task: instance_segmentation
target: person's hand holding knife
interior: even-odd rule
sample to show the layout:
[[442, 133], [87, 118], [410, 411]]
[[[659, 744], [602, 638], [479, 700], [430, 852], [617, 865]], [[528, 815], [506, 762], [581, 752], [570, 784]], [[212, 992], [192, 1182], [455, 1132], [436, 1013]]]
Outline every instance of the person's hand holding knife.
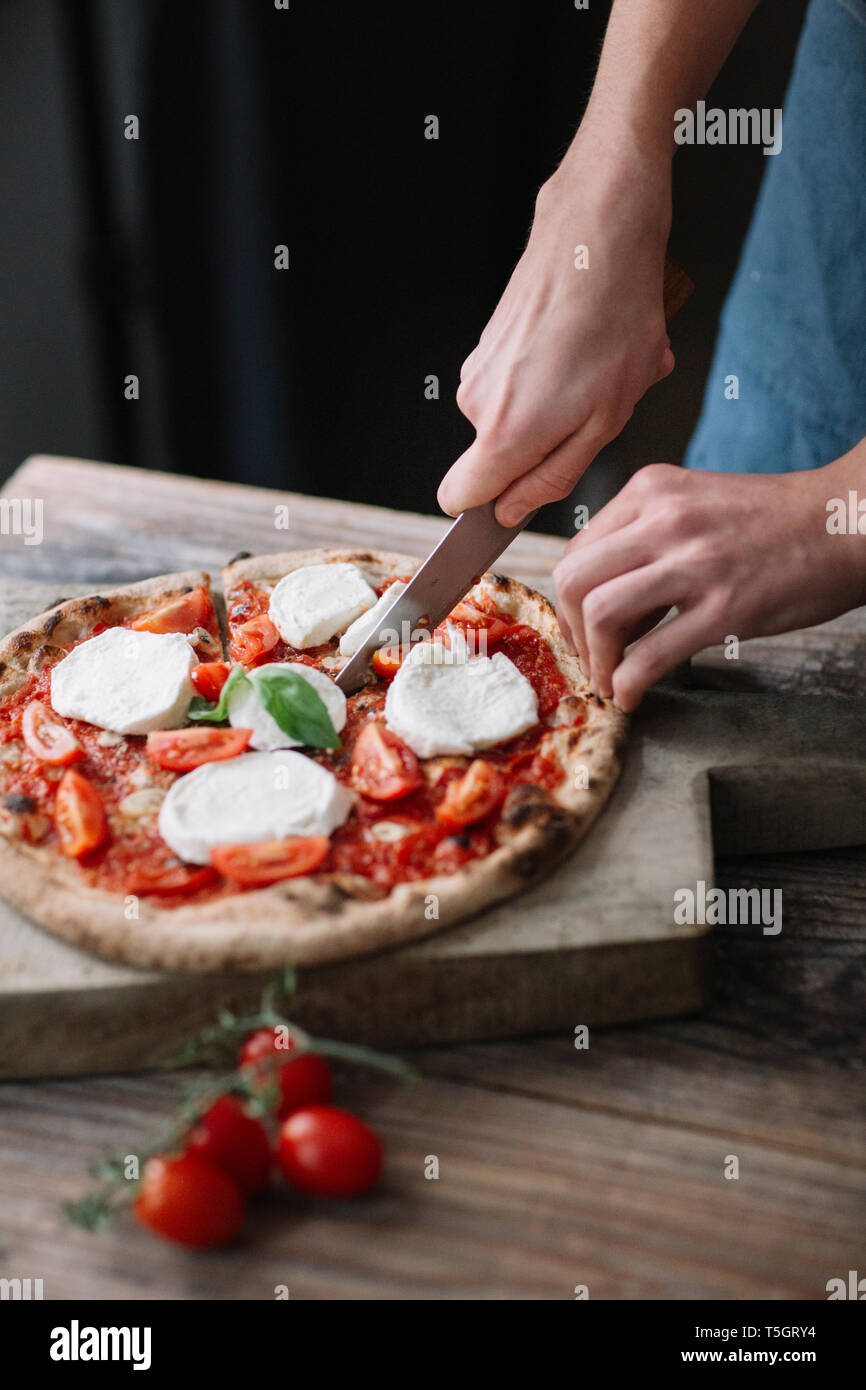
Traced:
[[[615, 0], [592, 97], [577, 136], [559, 169], [539, 193], [530, 240], [491, 319], [463, 368], [457, 403], [476, 429], [476, 440], [443, 478], [438, 501], [452, 515], [497, 497], [496, 517], [513, 526], [541, 505], [567, 496], [600, 449], [618, 434], [646, 389], [671, 371], [674, 364], [663, 320], [664, 255], [670, 226], [674, 112], [704, 94], [757, 0]], [[663, 464], [644, 469], [572, 540], [555, 572], [560, 624], [598, 692], [633, 710], [650, 684], [673, 665], [731, 633], [743, 638], [819, 621], [866, 599], [862, 540], [827, 535], [825, 500], [866, 474], [866, 444], [825, 469], [791, 476], [692, 474]], [[670, 623], [655, 625], [673, 605], [680, 611]], [[588, 267], [579, 269], [579, 246], [587, 247]]]

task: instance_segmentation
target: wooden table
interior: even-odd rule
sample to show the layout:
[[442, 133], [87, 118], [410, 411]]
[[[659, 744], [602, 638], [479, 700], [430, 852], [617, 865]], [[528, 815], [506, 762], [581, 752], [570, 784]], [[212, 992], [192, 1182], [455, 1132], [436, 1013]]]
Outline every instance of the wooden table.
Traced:
[[[576, 1285], [588, 1285], [591, 1298], [824, 1298], [827, 1279], [866, 1269], [866, 1204], [863, 1190], [866, 849], [722, 861], [716, 863], [719, 886], [782, 886], [786, 925], [779, 939], [732, 927], [714, 935], [710, 1004], [701, 1018], [593, 1031], [588, 1051], [575, 1050], [571, 1032], [544, 1039], [427, 1049], [412, 1056], [423, 1078], [412, 1084], [344, 1073], [339, 1096], [375, 1124], [390, 1148], [387, 1181], [368, 1201], [320, 1206], [274, 1193], [255, 1210], [243, 1246], [234, 1252], [194, 1257], [149, 1240], [124, 1223], [112, 1235], [90, 1236], [67, 1229], [57, 1217], [58, 1202], [82, 1191], [88, 1158], [106, 1149], [134, 1151], [164, 1126], [176, 1082], [163, 1074], [0, 1086], [0, 1276], [43, 1278], [45, 1297], [273, 1299], [275, 1285], [286, 1284], [292, 1298], [573, 1298]], [[273, 528], [274, 506], [286, 501], [308, 535], [423, 552], [442, 530], [442, 521], [179, 478], [33, 459], [12, 479], [9, 494], [44, 498], [48, 544], [24, 548], [18, 538], [0, 537], [0, 573], [22, 579], [97, 584], [190, 565], [219, 566], [232, 551], [282, 548], [288, 537]], [[755, 688], [811, 689], [839, 698], [862, 690], [866, 633], [860, 614], [809, 635], [750, 644], [735, 675]], [[546, 588], [561, 541], [527, 534], [513, 550], [511, 568]], [[726, 666], [711, 654], [699, 663], [698, 679], [717, 686], [726, 679]], [[425, 1159], [439, 1157], [439, 1180], [425, 1180]], [[729, 1154], [739, 1159], [739, 1179], [723, 1176]], [[104, 520], [120, 512], [122, 530]]]

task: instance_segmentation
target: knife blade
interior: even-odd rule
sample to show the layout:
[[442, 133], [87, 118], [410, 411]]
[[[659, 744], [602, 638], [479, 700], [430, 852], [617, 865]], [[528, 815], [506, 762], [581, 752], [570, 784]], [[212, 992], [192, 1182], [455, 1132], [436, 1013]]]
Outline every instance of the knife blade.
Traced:
[[460, 514], [400, 595], [385, 612], [375, 630], [339, 673], [335, 681], [345, 694], [352, 693], [362, 684], [374, 652], [384, 645], [408, 645], [423, 638], [438, 625], [499, 557], [535, 514], [531, 513], [517, 526], [505, 527], [495, 519], [495, 500], [469, 509]]

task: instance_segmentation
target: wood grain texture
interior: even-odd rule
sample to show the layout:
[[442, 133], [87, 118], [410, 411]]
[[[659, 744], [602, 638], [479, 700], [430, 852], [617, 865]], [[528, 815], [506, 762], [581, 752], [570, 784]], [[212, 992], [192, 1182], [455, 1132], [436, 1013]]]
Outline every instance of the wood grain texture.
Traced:
[[[3, 489], [3, 497], [42, 499], [45, 537], [40, 545], [26, 545], [23, 537], [0, 537], [0, 569], [6, 578], [80, 585], [119, 583], [177, 569], [204, 568], [217, 578], [220, 568], [239, 552], [261, 553], [335, 545], [394, 549], [425, 556], [450, 525], [450, 519], [416, 514], [207, 480], [49, 456], [32, 456], [14, 473]], [[516, 538], [501, 561], [503, 569], [536, 588], [539, 579], [549, 587], [550, 573], [562, 550], [563, 540], [526, 531]], [[198, 556], [195, 565], [180, 557]]]
[[727, 658], [722, 647], [709, 648], [692, 660], [692, 679], [702, 688], [747, 692], [788, 691], [822, 697], [862, 697], [866, 683], [866, 608], [860, 608], [817, 627], [742, 642], [736, 659]]
[[[708, 963], [709, 1002], [701, 1018], [591, 1030], [588, 1051], [573, 1048], [574, 1015], [551, 1038], [431, 1048], [413, 1054], [424, 1079], [409, 1086], [343, 1072], [337, 1096], [380, 1128], [390, 1148], [386, 1184], [368, 1200], [327, 1206], [274, 1194], [254, 1211], [242, 1246], [234, 1252], [194, 1257], [149, 1239], [126, 1221], [107, 1237], [70, 1232], [58, 1218], [57, 1205], [87, 1186], [86, 1162], [100, 1151], [137, 1148], [164, 1128], [175, 1085], [168, 1076], [112, 1077], [0, 1085], [0, 1276], [44, 1277], [46, 1297], [271, 1299], [276, 1284], [288, 1284], [293, 1299], [571, 1299], [575, 1284], [588, 1283], [592, 1297], [824, 1299], [827, 1280], [862, 1266], [866, 1242], [864, 1054], [866, 850], [726, 858], [717, 864], [721, 887], [782, 887], [784, 932], [773, 939], [739, 927], [714, 931]], [[173, 568], [187, 541], [183, 525], [143, 497], [148, 522], [131, 519], [121, 545], [100, 522], [100, 472], [87, 464], [69, 514], [75, 537], [60, 554], [40, 558], [42, 580], [140, 578], [151, 527], [156, 567]], [[843, 631], [802, 636], [805, 668], [797, 678], [797, 657], [778, 661], [764, 642], [748, 645], [758, 689], [823, 691], [821, 670], [840, 696], [862, 691], [862, 650]], [[221, 495], [239, 493], [231, 519], [214, 500], [220, 560], [234, 549], [265, 549], [269, 525], [237, 488]], [[0, 572], [35, 579], [33, 550], [10, 549], [3, 538]], [[49, 1043], [62, 1052], [76, 1029], [75, 1014], [60, 1007], [49, 1027]], [[404, 519], [378, 513], [364, 536], [405, 542]], [[25, 482], [66, 486], [70, 470], [53, 461], [31, 469]], [[424, 1181], [424, 1160], [432, 1152], [440, 1158], [440, 1180]], [[722, 1178], [726, 1154], [740, 1157], [739, 1181]], [[706, 720], [726, 719], [725, 704], [710, 696]], [[119, 493], [132, 513], [133, 481], [127, 473]], [[253, 542], [227, 536], [239, 515]], [[192, 502], [202, 484], [172, 479]], [[197, 536], [185, 563], [204, 562]], [[854, 659], [849, 689], [839, 676]], [[535, 552], [524, 561], [550, 571]], [[853, 751], [840, 740], [836, 762]], [[539, 588], [538, 575], [514, 569]]]
[[[44, 1278], [46, 1297], [270, 1299], [277, 1283], [288, 1284], [292, 1299], [571, 1299], [575, 1284], [588, 1283], [592, 1298], [824, 1299], [827, 1279], [861, 1266], [866, 1230], [863, 1158], [866, 1141], [862, 1042], [865, 850], [837, 854], [720, 861], [719, 884], [780, 883], [786, 898], [786, 932], [772, 941], [744, 931], [713, 940], [710, 1004], [701, 1019], [591, 1031], [588, 1050], [575, 1051], [571, 1028], [541, 1040], [428, 1049], [411, 1055], [424, 1079], [405, 1085], [347, 1071], [340, 1074], [337, 1099], [358, 1109], [385, 1137], [390, 1155], [385, 1185], [367, 1201], [326, 1205], [274, 1193], [255, 1209], [241, 1248], [228, 1254], [191, 1256], [152, 1241], [125, 1220], [108, 1236], [87, 1236], [62, 1227], [56, 1203], [81, 1193], [88, 1158], [119, 1146], [133, 1152], [161, 1129], [170, 1111], [175, 1082], [164, 1076], [0, 1086], [0, 1228], [4, 1232], [0, 1273]], [[836, 993], [821, 963], [827, 941], [860, 953], [859, 990]], [[859, 894], [841, 925], [836, 904], [854, 884]], [[726, 1181], [722, 1167], [729, 1153], [739, 1158], [740, 1179]], [[428, 1154], [440, 1158], [440, 1180], [423, 1179]]]

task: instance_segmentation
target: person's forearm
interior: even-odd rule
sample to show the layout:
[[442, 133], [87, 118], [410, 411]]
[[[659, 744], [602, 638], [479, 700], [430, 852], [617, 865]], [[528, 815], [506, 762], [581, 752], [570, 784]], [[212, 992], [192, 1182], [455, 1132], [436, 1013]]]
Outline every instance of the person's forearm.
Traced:
[[[674, 151], [675, 111], [693, 105], [708, 89], [759, 0], [614, 0], [594, 86], [575, 144], [584, 145], [588, 137], [598, 158], [624, 156], [657, 162], [660, 167], [670, 162]], [[570, 151], [560, 168], [567, 173]]]
[[442, 508], [452, 514], [497, 498], [496, 518], [510, 526], [545, 503], [566, 497], [589, 464], [620, 431], [643, 393], [675, 367], [663, 315], [664, 262], [671, 222], [671, 170], [677, 110], [694, 102], [708, 87], [758, 0], [615, 0], [589, 107], [562, 164], [539, 190], [529, 242], [478, 344], [463, 364], [457, 403], [476, 430], [476, 438], [444, 477], [438, 494]]

